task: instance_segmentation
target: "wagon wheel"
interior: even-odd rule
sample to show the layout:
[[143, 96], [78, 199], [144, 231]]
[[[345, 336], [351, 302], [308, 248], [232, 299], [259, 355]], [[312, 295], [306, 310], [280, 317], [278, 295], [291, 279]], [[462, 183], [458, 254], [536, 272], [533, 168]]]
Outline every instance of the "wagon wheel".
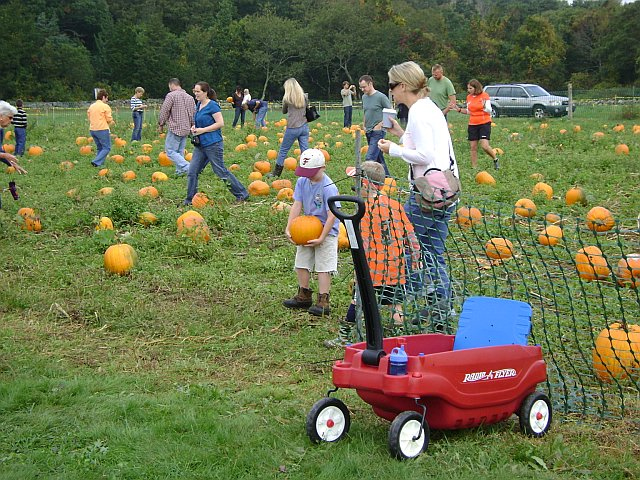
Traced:
[[393, 456], [400, 460], [415, 458], [427, 449], [429, 443], [430, 431], [427, 423], [419, 413], [412, 411], [407, 411], [399, 414], [393, 421], [390, 428], [388, 442], [390, 451]]
[[348, 433], [350, 426], [350, 414], [345, 404], [341, 401], [335, 398], [325, 397], [315, 403], [307, 416], [306, 423], [306, 430], [309, 437], [313, 443], [328, 442], [335, 442], [339, 440]]
[[552, 419], [552, 407], [549, 399], [545, 394], [538, 392], [534, 392], [525, 398], [520, 408], [519, 415], [519, 420], [521, 431], [528, 436], [537, 437], [541, 437], [546, 434], [550, 427]]

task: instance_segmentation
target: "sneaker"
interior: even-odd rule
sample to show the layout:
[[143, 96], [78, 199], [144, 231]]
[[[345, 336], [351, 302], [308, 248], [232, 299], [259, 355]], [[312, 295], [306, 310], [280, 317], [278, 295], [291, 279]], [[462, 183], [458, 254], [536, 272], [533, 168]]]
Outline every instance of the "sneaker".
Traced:
[[494, 162], [494, 166], [495, 170], [498, 170], [499, 168], [499, 159], [500, 158], [496, 157], [493, 162]]
[[101, 166], [102, 165], [99, 165], [95, 163], [92, 161], [91, 164], [92, 166], [97, 168]]

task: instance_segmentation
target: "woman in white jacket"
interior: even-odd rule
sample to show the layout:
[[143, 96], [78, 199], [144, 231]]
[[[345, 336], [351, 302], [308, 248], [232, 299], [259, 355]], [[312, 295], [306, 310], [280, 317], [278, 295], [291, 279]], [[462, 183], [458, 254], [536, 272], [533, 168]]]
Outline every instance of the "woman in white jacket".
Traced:
[[[395, 119], [387, 131], [400, 137], [400, 145], [386, 139], [380, 139], [379, 146], [382, 151], [405, 161], [409, 167], [409, 180], [413, 185], [414, 179], [425, 174], [428, 169], [435, 168], [442, 170], [451, 169], [458, 178], [458, 169], [447, 123], [442, 111], [428, 97], [427, 79], [419, 65], [410, 61], [392, 67], [388, 73], [390, 90], [396, 103], [404, 103], [409, 108], [408, 123], [404, 131]], [[432, 293], [431, 298], [432, 306], [438, 306], [432, 310], [432, 324], [439, 329], [443, 327], [451, 308], [451, 287], [445, 259], [445, 243], [448, 233], [448, 222], [456, 205], [452, 205], [444, 210], [424, 213], [416, 202], [415, 193], [411, 194], [404, 208], [413, 225], [425, 255], [426, 269], [431, 284], [425, 287]], [[415, 289], [426, 286], [415, 286], [419, 279], [418, 271], [412, 272], [412, 283]]]

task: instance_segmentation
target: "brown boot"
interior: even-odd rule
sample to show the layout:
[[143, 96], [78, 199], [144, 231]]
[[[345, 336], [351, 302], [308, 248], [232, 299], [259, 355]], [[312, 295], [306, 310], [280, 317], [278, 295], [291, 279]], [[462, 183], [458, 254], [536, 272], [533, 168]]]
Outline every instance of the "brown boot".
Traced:
[[295, 309], [305, 309], [309, 308], [312, 304], [312, 295], [313, 291], [307, 288], [299, 287], [296, 295], [289, 299], [283, 301], [283, 305], [288, 308]]
[[330, 315], [330, 306], [329, 293], [321, 294], [323, 293], [318, 293], [318, 299], [316, 305], [315, 305], [308, 309], [308, 312], [313, 315], [317, 316]]

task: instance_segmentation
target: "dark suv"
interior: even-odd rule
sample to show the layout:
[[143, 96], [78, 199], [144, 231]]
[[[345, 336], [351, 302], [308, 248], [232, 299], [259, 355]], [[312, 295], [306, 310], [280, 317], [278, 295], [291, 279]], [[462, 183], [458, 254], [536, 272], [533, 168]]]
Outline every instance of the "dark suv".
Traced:
[[[542, 118], [546, 116], [563, 116], [568, 114], [568, 98], [566, 97], [552, 95], [540, 86], [533, 84], [498, 84], [486, 86], [484, 90], [489, 94], [492, 108], [492, 117], [499, 117], [500, 115], [515, 116], [533, 116], [536, 118]], [[575, 111], [575, 105], [573, 105], [573, 111]]]

